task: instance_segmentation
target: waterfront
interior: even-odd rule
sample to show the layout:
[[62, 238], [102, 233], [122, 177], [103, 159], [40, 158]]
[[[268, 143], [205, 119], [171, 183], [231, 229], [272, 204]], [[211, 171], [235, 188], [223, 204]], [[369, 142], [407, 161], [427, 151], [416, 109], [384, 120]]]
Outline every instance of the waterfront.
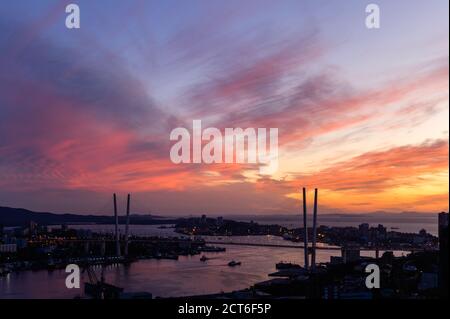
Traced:
[[[406, 233], [418, 233], [421, 229], [425, 229], [429, 234], [437, 235], [438, 231], [436, 215], [431, 214], [407, 213], [401, 214], [386, 214], [382, 215], [378, 214], [353, 215], [351, 214], [345, 215], [341, 214], [336, 216], [328, 214], [322, 215], [318, 214], [318, 225], [322, 225], [330, 227], [357, 227], [362, 223], [368, 223], [370, 227], [375, 227], [379, 224], [383, 224], [389, 230], [395, 230]], [[252, 220], [261, 224], [275, 224], [290, 228], [299, 228], [303, 227], [303, 220], [297, 215], [274, 215], [252, 216], [238, 215], [231, 218], [238, 221], [244, 221], [248, 222]], [[312, 225], [311, 216], [308, 216], [308, 224]]]
[[[418, 233], [421, 229], [425, 229], [429, 233], [436, 236], [438, 232], [436, 215], [426, 216], [423, 213], [414, 218], [414, 215], [395, 215], [382, 217], [364, 216], [364, 220], [361, 216], [335, 216], [327, 215], [318, 217], [318, 224], [331, 227], [358, 227], [359, 224], [366, 222], [371, 226], [375, 227], [379, 224], [382, 224], [390, 230], [395, 230], [407, 233]], [[287, 215], [279, 216], [248, 216], [238, 215], [226, 217], [235, 220], [249, 222], [252, 220], [261, 224], [275, 224], [290, 228], [296, 228], [303, 227], [302, 221], [299, 215], [285, 216]], [[157, 225], [130, 225], [130, 230], [131, 234], [139, 236], [153, 235], [158, 236], [181, 236], [173, 232], [173, 229], [169, 228], [162, 229]], [[114, 230], [114, 225], [70, 225], [71, 228], [78, 229], [89, 229], [96, 232], [107, 232], [112, 233]], [[119, 231], [124, 234], [124, 225], [119, 225]], [[311, 220], [308, 225], [312, 225]]]
[[[143, 260], [133, 263], [129, 266], [117, 265], [108, 266], [105, 275], [107, 281], [124, 288], [126, 292], [136, 292], [145, 291], [150, 292], [156, 297], [170, 297], [225, 292], [246, 288], [255, 283], [269, 279], [268, 274], [275, 271], [275, 263], [283, 260], [303, 264], [302, 249], [259, 247], [233, 246], [228, 245], [226, 253], [205, 253], [204, 255], [211, 258], [206, 262], [200, 262], [200, 256], [180, 256], [179, 260]], [[81, 289], [68, 290], [65, 286], [66, 273], [62, 270], [47, 271], [47, 270], [12, 273], [0, 279], [0, 298], [73, 298], [82, 294]], [[332, 255], [340, 254], [339, 251], [321, 250], [317, 252], [318, 262], [327, 262]], [[242, 261], [242, 266], [230, 267], [226, 264], [232, 259]], [[94, 268], [99, 276], [102, 267], [98, 266]], [[87, 280], [86, 275], [82, 274], [83, 280]], [[362, 252], [364, 256], [372, 253]]]
[[[274, 272], [276, 263], [282, 261], [292, 262], [303, 265], [303, 249], [225, 245], [220, 245], [227, 248], [225, 253], [203, 253], [210, 259], [205, 262], [200, 261], [200, 255], [188, 256], [179, 256], [179, 260], [153, 259], [137, 261], [127, 266], [119, 264], [107, 266], [105, 273], [105, 277], [108, 282], [124, 288], [126, 292], [150, 292], [156, 297], [173, 297], [227, 292], [247, 288], [256, 283], [269, 279], [268, 274]], [[82, 289], [66, 289], [65, 284], [66, 274], [63, 269], [50, 271], [46, 270], [15, 272], [9, 274], [5, 277], [0, 277], [0, 298], [73, 298], [82, 295]], [[302, 244], [290, 242], [276, 236], [243, 236], [227, 237], [205, 236], [205, 240], [224, 241], [242, 243], [281, 244], [297, 246]], [[161, 226], [149, 225], [132, 225], [130, 230], [133, 235], [170, 236], [179, 236], [170, 225]], [[81, 229], [87, 229], [97, 232], [113, 232], [113, 225], [71, 225], [70, 227]], [[340, 250], [317, 250], [317, 262], [328, 262], [331, 256], [340, 256]], [[236, 260], [242, 262], [241, 266], [231, 267], [227, 265], [230, 260]], [[374, 252], [364, 251], [360, 253], [365, 256], [374, 256]], [[99, 277], [101, 270], [101, 266], [94, 267]], [[87, 275], [82, 273], [82, 282], [87, 281]], [[395, 255], [400, 256], [406, 252], [395, 252]]]

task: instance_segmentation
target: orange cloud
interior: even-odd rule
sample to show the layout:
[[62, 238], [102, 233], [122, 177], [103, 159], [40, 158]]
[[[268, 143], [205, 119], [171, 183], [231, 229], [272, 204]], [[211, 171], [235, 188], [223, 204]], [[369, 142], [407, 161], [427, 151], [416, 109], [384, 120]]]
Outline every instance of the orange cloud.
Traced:
[[[298, 188], [304, 186], [310, 188], [318, 187], [321, 191], [322, 202], [327, 206], [345, 210], [373, 210], [380, 209], [395, 210], [424, 209], [437, 211], [448, 209], [448, 140], [439, 140], [418, 145], [398, 147], [383, 151], [369, 152], [332, 166], [310, 175], [296, 176], [295, 180], [290, 182], [291, 186]], [[287, 196], [296, 197], [295, 192]]]

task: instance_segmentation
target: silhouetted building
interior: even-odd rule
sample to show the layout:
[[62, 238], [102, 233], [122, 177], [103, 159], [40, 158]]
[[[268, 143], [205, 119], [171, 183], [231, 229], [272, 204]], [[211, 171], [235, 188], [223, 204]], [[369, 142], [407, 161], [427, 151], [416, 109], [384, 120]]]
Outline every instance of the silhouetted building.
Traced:
[[17, 250], [17, 245], [15, 244], [0, 244], [0, 253], [15, 253]]
[[369, 232], [369, 224], [367, 223], [363, 223], [359, 225], [359, 232], [363, 235], [368, 236]]
[[386, 264], [392, 264], [395, 258], [395, 257], [392, 251], [386, 251], [382, 254], [381, 258], [381, 262], [385, 263]]
[[343, 263], [347, 263], [357, 261], [360, 259], [360, 249], [359, 245], [355, 244], [348, 244], [341, 248], [342, 255], [342, 259]]
[[449, 214], [444, 212], [439, 214], [438, 219], [439, 231], [438, 229], [439, 239], [439, 287], [442, 297], [448, 298], [449, 289], [448, 285], [449, 255], [448, 237], [449, 237], [448, 229], [449, 221]]
[[29, 224], [29, 236], [33, 236], [37, 234], [38, 224], [36, 222], [32, 221], [30, 221]]
[[381, 224], [379, 224], [376, 230], [376, 239], [379, 240], [385, 240], [387, 236], [387, 231], [386, 227], [385, 227]]
[[438, 285], [438, 274], [433, 272], [423, 272], [420, 277], [420, 280], [418, 284], [418, 290], [420, 290], [435, 289]]

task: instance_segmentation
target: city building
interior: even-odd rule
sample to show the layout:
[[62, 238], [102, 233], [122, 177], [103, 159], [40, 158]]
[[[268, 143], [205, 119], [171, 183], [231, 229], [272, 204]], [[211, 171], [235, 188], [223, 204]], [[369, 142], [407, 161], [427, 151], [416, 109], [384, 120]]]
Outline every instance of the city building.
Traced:
[[15, 244], [1, 244], [0, 247], [0, 253], [15, 253], [17, 250], [17, 245]]
[[360, 239], [364, 241], [362, 242], [367, 242], [369, 239], [370, 233], [369, 228], [369, 224], [367, 223], [362, 223], [364, 224], [360, 224], [359, 227]]
[[342, 253], [342, 259], [343, 263], [348, 263], [352, 262], [357, 261], [360, 259], [360, 249], [359, 245], [355, 243], [356, 244], [348, 244], [342, 247], [341, 251]]
[[438, 216], [438, 220], [439, 252], [439, 275], [438, 279], [439, 283], [439, 289], [442, 297], [448, 297], [449, 293], [448, 279], [449, 261], [449, 252], [448, 239], [449, 235], [448, 231], [449, 221], [449, 213], [442, 212]]

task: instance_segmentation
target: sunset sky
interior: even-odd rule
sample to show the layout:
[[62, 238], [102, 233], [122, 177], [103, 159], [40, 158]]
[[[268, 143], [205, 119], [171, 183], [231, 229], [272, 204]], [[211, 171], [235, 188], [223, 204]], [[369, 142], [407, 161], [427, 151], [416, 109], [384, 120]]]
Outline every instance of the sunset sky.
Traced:
[[[398, 212], [409, 211], [435, 213], [448, 209], [449, 171], [448, 167], [449, 145], [449, 31], [448, 0], [348, 1], [333, 0], [255, 1], [180, 1], [82, 1], [8, 0], [0, 3], [0, 206], [21, 207], [41, 211], [87, 213], [110, 213], [112, 192], [117, 192], [122, 200], [129, 191], [133, 197], [133, 211], [163, 215], [198, 214], [253, 214], [298, 213], [300, 208], [300, 189], [318, 187], [320, 212], [356, 213], [377, 211]], [[175, 164], [171, 162], [169, 133], [176, 127], [192, 128], [192, 120], [202, 120], [203, 127], [279, 128], [279, 168], [276, 174], [261, 176], [257, 164]], [[82, 28], [69, 30], [65, 26], [65, 6], [72, 2], [80, 5]], [[372, 1], [381, 7], [381, 29], [367, 29], [365, 25], [365, 6]]]

